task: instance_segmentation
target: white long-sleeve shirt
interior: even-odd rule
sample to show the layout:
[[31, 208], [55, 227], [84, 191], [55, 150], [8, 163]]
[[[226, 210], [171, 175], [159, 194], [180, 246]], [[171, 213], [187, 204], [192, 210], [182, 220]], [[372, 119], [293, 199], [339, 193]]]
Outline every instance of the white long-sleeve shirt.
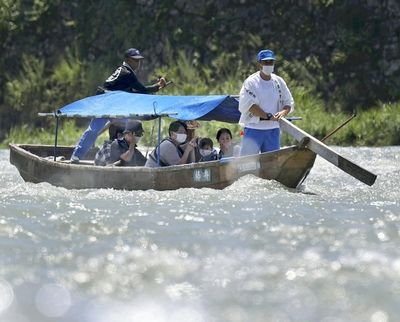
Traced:
[[279, 122], [275, 121], [268, 121], [260, 120], [260, 117], [256, 116], [249, 112], [250, 107], [254, 104], [257, 104], [261, 109], [267, 113], [274, 114], [282, 110], [284, 106], [290, 106], [290, 112], [292, 112], [294, 108], [294, 101], [292, 95], [285, 82], [282, 78], [274, 74], [271, 74], [271, 79], [267, 81], [261, 78], [259, 70], [247, 78], [244, 82], [240, 92], [239, 101], [239, 110], [241, 113], [239, 124], [248, 128], [259, 129], [268, 129], [279, 128]]

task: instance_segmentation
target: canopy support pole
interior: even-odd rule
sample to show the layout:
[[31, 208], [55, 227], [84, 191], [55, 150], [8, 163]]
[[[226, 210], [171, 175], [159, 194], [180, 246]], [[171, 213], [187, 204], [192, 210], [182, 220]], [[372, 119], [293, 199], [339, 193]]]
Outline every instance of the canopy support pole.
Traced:
[[157, 150], [156, 152], [157, 156], [157, 163], [159, 167], [160, 165], [160, 149], [161, 133], [161, 118], [163, 117], [159, 116], [158, 121], [159, 119], [158, 124], [158, 133]]
[[57, 153], [57, 147], [58, 135], [59, 119], [56, 113], [54, 113], [56, 119], [55, 134], [54, 153], [53, 151], [54, 157], [54, 161], [56, 161]]

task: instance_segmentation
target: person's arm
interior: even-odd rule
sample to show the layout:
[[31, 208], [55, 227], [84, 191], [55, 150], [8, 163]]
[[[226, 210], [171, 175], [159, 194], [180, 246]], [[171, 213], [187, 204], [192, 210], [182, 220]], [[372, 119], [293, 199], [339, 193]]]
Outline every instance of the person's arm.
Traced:
[[258, 123], [262, 117], [266, 117], [265, 113], [262, 110], [259, 105], [259, 101], [256, 95], [256, 90], [253, 83], [248, 79], [246, 79], [243, 84], [240, 92], [239, 99], [239, 110], [242, 114], [239, 123], [245, 125], [248, 123]]
[[165, 78], [161, 77], [160, 77], [157, 83], [154, 83], [156, 84], [146, 86], [147, 93], [153, 93], [158, 91], [166, 86], [166, 82]]
[[153, 93], [158, 91], [164, 87], [165, 87], [166, 83], [165, 79], [161, 77], [158, 82], [152, 85], [146, 86], [143, 85], [137, 78], [135, 74], [131, 74], [130, 77], [130, 87], [132, 88], [132, 92], [136, 93], [140, 93], [144, 94]]
[[129, 162], [132, 158], [135, 153], [135, 143], [131, 143], [128, 150], [120, 155], [120, 159], [126, 162]]
[[259, 103], [255, 94], [255, 91], [251, 82], [247, 80], [245, 80], [242, 86], [239, 96], [239, 108], [238, 106], [239, 111], [243, 114], [248, 112], [252, 105], [257, 104]]
[[260, 117], [260, 120], [276, 120], [276, 117], [270, 113], [268, 113], [263, 110], [262, 110], [260, 106], [256, 104], [254, 104], [250, 107], [249, 112], [256, 116]]
[[197, 139], [198, 138], [193, 138], [193, 139], [189, 141], [180, 160], [178, 164], [186, 164], [188, 160], [195, 160], [194, 149], [197, 145], [196, 141]]
[[291, 109], [291, 107], [289, 106], [284, 106], [281, 111], [278, 112], [274, 114], [273, 118], [275, 119], [273, 120], [278, 120], [282, 118], [287, 116], [289, 113]]
[[109, 163], [111, 164], [119, 160], [120, 160], [121, 150], [117, 141], [113, 141], [110, 148], [110, 156]]
[[293, 97], [286, 83], [283, 79], [284, 78], [278, 77], [278, 81], [280, 84], [281, 89], [282, 93], [281, 92], [282, 98], [282, 110], [276, 113], [274, 116], [277, 119], [279, 119], [286, 116], [291, 112], [294, 110], [294, 102]]

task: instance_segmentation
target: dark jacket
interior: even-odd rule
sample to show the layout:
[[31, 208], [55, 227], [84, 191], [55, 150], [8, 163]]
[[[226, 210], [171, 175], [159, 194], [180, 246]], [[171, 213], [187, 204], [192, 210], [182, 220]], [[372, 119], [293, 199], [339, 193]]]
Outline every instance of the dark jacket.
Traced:
[[156, 92], [159, 90], [159, 85], [157, 84], [146, 86], [139, 82], [135, 73], [132, 69], [128, 64], [124, 62], [121, 66], [117, 68], [113, 74], [106, 80], [103, 86], [103, 89], [109, 91], [114, 91], [119, 90], [128, 92], [146, 94]]
[[120, 140], [117, 139], [112, 142], [110, 150], [110, 162], [113, 163], [119, 160], [121, 160], [121, 166], [144, 166], [147, 160], [139, 150], [135, 147], [134, 152], [134, 153], [131, 160], [129, 161], [125, 161], [120, 158], [121, 154], [125, 153], [129, 149], [129, 145], [128, 144], [124, 139]]

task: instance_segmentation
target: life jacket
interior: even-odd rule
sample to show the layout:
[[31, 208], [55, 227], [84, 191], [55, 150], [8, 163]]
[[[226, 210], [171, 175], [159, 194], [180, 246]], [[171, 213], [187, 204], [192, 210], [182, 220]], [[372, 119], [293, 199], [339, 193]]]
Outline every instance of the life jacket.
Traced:
[[201, 156], [199, 163], [200, 162], [204, 162], [218, 160], [218, 155], [216, 150], [212, 150], [212, 151], [209, 155], [205, 156]]
[[[171, 138], [166, 138], [161, 141], [159, 145], [157, 145], [155, 149], [149, 154], [149, 158], [155, 162], [157, 165], [157, 152], [160, 146], [164, 141], [168, 141], [172, 143], [175, 146]], [[159, 162], [160, 167], [169, 166], [171, 165], [162, 160], [161, 156], [160, 155]], [[179, 157], [183, 157], [182, 156], [184, 152], [183, 149], [179, 146], [176, 146], [177, 154], [178, 152]]]

